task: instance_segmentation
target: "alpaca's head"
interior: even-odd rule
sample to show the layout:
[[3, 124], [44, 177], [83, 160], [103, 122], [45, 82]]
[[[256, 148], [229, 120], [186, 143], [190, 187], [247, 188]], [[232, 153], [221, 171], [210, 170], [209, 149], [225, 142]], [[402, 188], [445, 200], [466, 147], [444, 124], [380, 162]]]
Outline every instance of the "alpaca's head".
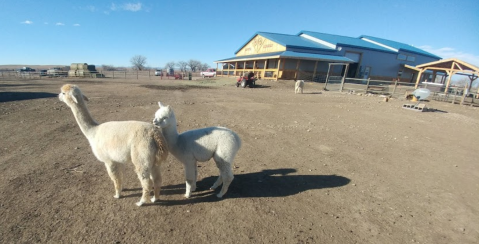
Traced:
[[66, 103], [66, 104], [70, 106], [74, 104], [74, 103], [78, 104], [79, 101], [83, 100], [88, 101], [87, 97], [83, 95], [81, 91], [76, 85], [67, 84], [63, 86], [62, 85], [61, 92], [59, 95], [59, 100]]
[[173, 118], [174, 120], [174, 115], [173, 111], [170, 107], [169, 105], [164, 105], [160, 102], [158, 102], [158, 104], [160, 108], [156, 111], [155, 116], [154, 120], [153, 118], [153, 123], [161, 128], [165, 128], [171, 125]]

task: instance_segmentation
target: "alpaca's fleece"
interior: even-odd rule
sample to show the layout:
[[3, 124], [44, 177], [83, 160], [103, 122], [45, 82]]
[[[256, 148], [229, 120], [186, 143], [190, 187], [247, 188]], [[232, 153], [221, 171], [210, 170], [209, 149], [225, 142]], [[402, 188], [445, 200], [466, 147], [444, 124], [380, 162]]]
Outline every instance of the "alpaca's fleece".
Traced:
[[241, 146], [241, 141], [238, 135], [234, 132], [227, 128], [221, 127], [211, 127], [192, 130], [178, 134], [176, 118], [174, 113], [170, 106], [165, 106], [159, 103], [160, 109], [155, 113], [155, 117], [153, 123], [161, 128], [167, 142], [169, 151], [181, 162], [184, 164], [186, 179], [186, 192], [185, 197], [190, 197], [192, 191], [196, 190], [197, 170], [197, 162], [209, 161], [212, 157], [220, 171], [220, 174], [217, 180], [211, 188], [214, 189], [223, 184], [221, 191], [217, 196], [221, 198], [226, 192], [233, 178], [232, 166], [234, 158]]
[[149, 193], [154, 186], [154, 196], [153, 201], [157, 201], [159, 198], [161, 183], [161, 177], [160, 166], [167, 158], [168, 152], [164, 137], [159, 128], [149, 123], [136, 121], [114, 121], [98, 124], [91, 116], [86, 106], [85, 102], [86, 98], [77, 86], [68, 84], [62, 87], [59, 95], [59, 99], [67, 104], [71, 109], [75, 117], [80, 128], [88, 140], [94, 154], [97, 159], [105, 163], [108, 173], [115, 185], [115, 198], [119, 198], [122, 188], [124, 164], [130, 162], [135, 166], [135, 170], [141, 183], [143, 190], [142, 199], [136, 204], [139, 206], [150, 202]]
[[304, 85], [304, 80], [297, 80], [295, 84], [295, 94], [301, 93], [302, 95], [303, 91]]

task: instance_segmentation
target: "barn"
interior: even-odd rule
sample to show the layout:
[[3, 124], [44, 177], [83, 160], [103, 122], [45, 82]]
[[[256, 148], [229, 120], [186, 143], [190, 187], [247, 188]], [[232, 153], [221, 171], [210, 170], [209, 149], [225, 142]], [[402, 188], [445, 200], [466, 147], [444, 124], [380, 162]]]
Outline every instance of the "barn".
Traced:
[[263, 32], [257, 32], [236, 50], [234, 57], [227, 58], [216, 61], [218, 76], [239, 76], [245, 73], [253, 72], [258, 78], [275, 80], [282, 79], [301, 79], [319, 82], [325, 82], [327, 77], [331, 72], [349, 78], [388, 80], [399, 79], [404, 82], [415, 82], [418, 71], [404, 67], [413, 66], [440, 60], [440, 57], [410, 45], [390, 40], [364, 35], [357, 37], [351, 37], [308, 31], [300, 31], [297, 35]]

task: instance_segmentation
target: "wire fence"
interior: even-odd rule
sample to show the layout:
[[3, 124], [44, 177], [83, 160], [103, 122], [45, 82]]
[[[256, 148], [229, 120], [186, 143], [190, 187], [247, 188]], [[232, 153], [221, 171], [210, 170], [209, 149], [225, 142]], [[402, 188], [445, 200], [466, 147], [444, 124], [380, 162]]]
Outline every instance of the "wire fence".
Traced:
[[30, 72], [6, 71], [0, 71], [0, 79], [36, 79], [59, 78], [101, 78], [124, 79], [189, 79], [191, 73], [191, 77], [200, 77], [200, 72], [176, 72], [171, 75], [165, 72], [162, 73], [162, 75], [155, 75], [155, 70], [137, 71], [132, 70], [116, 71], [107, 71], [89, 72], [85, 72], [80, 75], [73, 75], [69, 74], [69, 71], [64, 71], [44, 72], [40, 71]]
[[[337, 75], [327, 76], [323, 74], [318, 74], [313, 81], [315, 82], [324, 83], [324, 90], [334, 91], [360, 93], [367, 93], [385, 95], [393, 97], [405, 97], [416, 89], [414, 83], [396, 81], [376, 80], [369, 79], [345, 78]], [[27, 72], [20, 72], [19, 71], [0, 71], [0, 79], [41, 79], [64, 78], [100, 78], [123, 79], [155, 79], [159, 80], [166, 79], [197, 79], [201, 77], [199, 72], [192, 72], [188, 73], [182, 72], [177, 72], [171, 75], [163, 72], [161, 76], [156, 76], [154, 70], [138, 71], [131, 70], [117, 71], [109, 71], [89, 72], [85, 73], [81, 76], [69, 76], [68, 71], [42, 72], [43, 71]], [[467, 104], [472, 106], [479, 105], [479, 88], [470, 89], [467, 87], [451, 87], [446, 91], [442, 84], [427, 84], [421, 83], [418, 88], [425, 88], [430, 89], [432, 94], [430, 99], [434, 100], [454, 103]]]

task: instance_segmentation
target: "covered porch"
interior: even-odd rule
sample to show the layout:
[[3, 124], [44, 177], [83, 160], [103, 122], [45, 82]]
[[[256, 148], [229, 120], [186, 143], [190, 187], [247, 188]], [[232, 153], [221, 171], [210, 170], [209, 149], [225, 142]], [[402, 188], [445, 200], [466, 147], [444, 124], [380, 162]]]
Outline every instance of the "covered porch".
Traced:
[[[304, 53], [289, 51], [282, 51], [284, 52], [267, 53], [254, 55], [238, 56], [232, 58], [215, 61], [217, 64], [217, 76], [230, 77], [240, 76], [246, 73], [252, 72], [260, 79], [276, 80], [281, 79], [300, 79], [316, 81], [325, 81], [330, 63], [353, 63], [351, 59], [344, 57], [320, 54]], [[341, 69], [332, 71], [342, 73]]]

